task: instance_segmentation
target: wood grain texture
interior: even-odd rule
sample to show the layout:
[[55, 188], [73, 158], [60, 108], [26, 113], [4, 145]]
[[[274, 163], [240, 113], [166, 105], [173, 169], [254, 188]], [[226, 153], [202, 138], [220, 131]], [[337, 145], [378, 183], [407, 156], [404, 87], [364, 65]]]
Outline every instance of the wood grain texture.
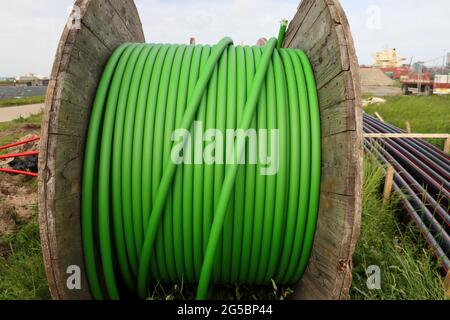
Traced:
[[107, 59], [115, 48], [125, 42], [145, 42], [144, 36], [139, 16], [133, 0], [78, 0], [74, 3], [79, 9], [82, 28], [76, 29], [66, 26], [61, 37], [56, 54], [47, 95], [42, 129], [39, 165], [39, 221], [42, 247], [45, 265], [51, 293], [54, 299], [90, 299], [90, 294], [82, 271], [81, 290], [68, 290], [66, 285], [67, 277], [66, 271], [68, 266], [75, 265], [80, 266], [83, 271], [84, 267], [81, 245], [80, 214], [80, 195], [83, 155], [88, 121], [97, 85]]
[[[82, 290], [69, 291], [66, 286], [66, 268], [71, 265], [84, 266], [81, 247], [80, 212], [80, 191], [83, 154], [88, 121], [98, 81], [104, 66], [112, 51], [123, 42], [145, 42], [141, 24], [136, 8], [132, 0], [79, 0], [75, 2], [81, 13], [81, 29], [75, 30], [66, 27], [62, 35], [56, 55], [47, 95], [41, 141], [39, 191], [39, 218], [44, 259], [51, 292], [54, 299], [90, 299], [86, 281], [82, 277]], [[353, 42], [346, 17], [338, 2], [334, 0], [303, 0], [287, 31], [285, 46], [303, 49], [311, 59], [318, 83], [322, 126], [323, 160], [322, 164], [323, 172], [319, 219], [313, 252], [307, 272], [296, 290], [295, 299], [347, 299], [351, 278], [351, 259], [359, 232], [361, 204], [362, 164], [362, 120], [358, 68]]]
[[315, 299], [326, 300], [347, 299], [351, 283], [352, 257], [360, 230], [361, 211], [363, 142], [362, 119], [358, 65], [351, 33], [345, 13], [337, 0], [303, 0], [287, 30], [284, 47], [301, 48], [309, 57], [314, 69], [318, 88], [321, 116], [322, 140], [322, 173], [319, 217], [312, 256], [306, 273], [295, 291], [294, 299]]

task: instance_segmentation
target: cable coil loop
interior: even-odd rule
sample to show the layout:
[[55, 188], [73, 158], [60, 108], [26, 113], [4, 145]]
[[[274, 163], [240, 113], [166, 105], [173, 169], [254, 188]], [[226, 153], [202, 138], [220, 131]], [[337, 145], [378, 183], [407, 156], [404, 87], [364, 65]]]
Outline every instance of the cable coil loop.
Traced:
[[[272, 280], [284, 284], [298, 281], [306, 270], [314, 238], [319, 200], [321, 149], [320, 117], [314, 73], [307, 57], [301, 50], [277, 48], [277, 39], [270, 39], [265, 47], [232, 46], [232, 39], [225, 38], [213, 46], [199, 46], [127, 43], [117, 48], [109, 59], [99, 83], [90, 118], [85, 151], [82, 187], [82, 238], [87, 277], [94, 299], [119, 299], [123, 290], [134, 292], [141, 298], [146, 298], [149, 281], [198, 283], [197, 299], [206, 299], [210, 283], [232, 283], [265, 284]], [[189, 132], [189, 138], [181, 144], [184, 159], [191, 158], [191, 163], [176, 163], [173, 158], [174, 131]], [[276, 168], [275, 174], [262, 174], [269, 163], [249, 161], [253, 153], [259, 157], [263, 153], [273, 155], [271, 164]], [[256, 138], [248, 133], [246, 143], [238, 143], [238, 139], [225, 134], [230, 129], [257, 133]], [[194, 124], [201, 124], [205, 132], [223, 132], [222, 139], [205, 139]], [[216, 162], [194, 161], [212, 149]], [[231, 153], [231, 160], [246, 159], [245, 163], [221, 161]], [[275, 131], [277, 139], [263, 139], [263, 129], [269, 136]], [[250, 141], [257, 141], [256, 148], [251, 148]], [[223, 154], [216, 150], [232, 150]]]

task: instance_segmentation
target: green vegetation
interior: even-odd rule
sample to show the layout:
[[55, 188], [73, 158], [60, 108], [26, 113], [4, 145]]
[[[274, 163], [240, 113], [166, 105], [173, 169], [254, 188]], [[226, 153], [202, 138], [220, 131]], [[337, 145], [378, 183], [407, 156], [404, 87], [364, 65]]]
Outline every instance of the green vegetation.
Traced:
[[22, 227], [18, 233], [12, 236], [5, 237], [1, 240], [9, 246], [11, 253], [5, 257], [0, 257], [0, 300], [37, 300], [50, 299], [50, 295], [44, 269], [40, 245], [38, 224], [35, 217], [32, 222]]
[[[446, 133], [450, 133], [450, 96], [405, 96], [385, 97], [387, 103], [369, 106], [365, 110], [366, 112], [373, 115], [376, 111], [382, 116], [384, 120], [402, 129], [406, 129], [406, 121], [410, 122], [413, 133], [434, 133], [439, 134]], [[441, 139], [434, 139], [429, 141], [442, 150], [445, 142]]]
[[0, 123], [0, 133], [3, 132], [7, 130], [20, 129], [23, 125], [27, 124], [34, 125], [40, 125], [42, 121], [42, 112], [35, 114], [25, 118], [21, 117], [18, 118], [14, 120], [8, 122], [4, 122]]
[[[16, 234], [0, 237], [0, 300], [37, 300], [50, 299], [50, 296], [41, 253], [39, 230], [37, 219], [38, 207], [34, 204], [32, 218], [26, 222], [17, 217], [13, 206], [12, 212], [8, 212], [13, 218], [20, 230]], [[18, 131], [25, 125], [36, 124], [40, 124], [41, 114], [24, 119], [19, 119], [5, 123], [0, 123], [0, 133]], [[38, 191], [37, 179], [23, 179], [22, 182], [22, 187], [26, 188], [30, 193]]]
[[[286, 287], [278, 287], [274, 281], [272, 281], [272, 285], [260, 286], [238, 285], [216, 285], [209, 298], [213, 300], [229, 300], [246, 301], [255, 300], [253, 301], [266, 300], [270, 301], [277, 300], [286, 300], [295, 292], [291, 289]], [[159, 283], [150, 288], [147, 300], [191, 300], [195, 299], [195, 294], [197, 285], [175, 284], [176, 285], [163, 285]]]
[[[4, 237], [0, 237], [0, 249], [6, 249], [7, 253], [0, 256], [0, 300], [31, 299], [49, 299], [50, 297], [41, 254], [39, 234], [39, 230], [37, 222], [37, 206], [34, 210], [34, 216], [28, 224], [20, 225], [20, 229], [16, 234]], [[33, 132], [39, 132], [42, 119], [42, 113], [25, 118], [19, 118], [9, 122], [0, 123], [0, 146], [17, 140], [24, 136]], [[37, 192], [37, 179], [29, 179], [22, 185], [33, 192]]]
[[375, 96], [374, 95], [372, 92], [367, 92], [362, 94], [362, 99], [366, 100], [371, 98]]
[[0, 86], [13, 86], [15, 82], [13, 81], [15, 80], [0, 80]]
[[4, 145], [16, 141], [25, 135], [30, 133], [30, 129], [32, 132], [33, 130], [38, 131], [40, 128], [42, 120], [42, 113], [40, 113], [35, 115], [25, 118], [20, 117], [12, 121], [0, 123], [0, 145]]
[[4, 99], [0, 100], [0, 107], [6, 107], [23, 105], [34, 104], [42, 103], [46, 100], [44, 96], [31, 96], [33, 97], [20, 98], [8, 99]]
[[[436, 260], [427, 248], [425, 242], [413, 225], [400, 224], [397, 219], [401, 214], [399, 208], [399, 199], [394, 196], [392, 202], [383, 206], [380, 189], [384, 176], [383, 168], [377, 163], [370, 159], [366, 159], [364, 173], [363, 211], [361, 237], [358, 243], [353, 259], [354, 268], [353, 273], [353, 283], [351, 291], [351, 298], [355, 300], [437, 300], [444, 299], [443, 281], [439, 273], [439, 267]], [[366, 284], [367, 278], [366, 271], [368, 267], [374, 265], [379, 266], [381, 270], [381, 290], [368, 290]]]
[[401, 88], [402, 86], [402, 85], [401, 81], [397, 79], [398, 80], [394, 80], [393, 86], [396, 87]]

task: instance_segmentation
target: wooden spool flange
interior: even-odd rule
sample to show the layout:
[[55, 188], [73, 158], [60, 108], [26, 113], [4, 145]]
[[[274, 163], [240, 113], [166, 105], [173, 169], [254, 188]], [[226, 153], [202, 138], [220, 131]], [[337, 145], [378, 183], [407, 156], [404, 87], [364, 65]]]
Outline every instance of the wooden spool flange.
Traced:
[[313, 251], [309, 266], [294, 295], [295, 299], [347, 299], [352, 278], [352, 257], [360, 231], [361, 215], [363, 152], [361, 93], [359, 75], [359, 66], [349, 25], [345, 14], [338, 0], [303, 0], [287, 31], [284, 47], [303, 49], [310, 59], [314, 69], [318, 88], [321, 116], [322, 142], [322, 172], [319, 216]]
[[[42, 129], [39, 165], [39, 220], [43, 255], [51, 294], [54, 299], [91, 299], [84, 273], [80, 224], [80, 193], [84, 148], [89, 117], [98, 82], [106, 62], [114, 49], [124, 42], [145, 42], [144, 36], [139, 16], [133, 0], [76, 0], [75, 18], [79, 18], [79, 29], [76, 23], [67, 25], [59, 43], [48, 89]], [[285, 46], [303, 49], [311, 57], [319, 87], [319, 94], [322, 117], [323, 171], [319, 221], [311, 263], [295, 294], [295, 299], [334, 299], [347, 298], [351, 279], [351, 258], [360, 226], [360, 209], [362, 162], [362, 135], [359, 93], [358, 67], [350, 31], [343, 10], [336, 0], [304, 0], [288, 29]], [[78, 266], [81, 270], [81, 289], [70, 290], [67, 286], [69, 266]]]
[[67, 23], [58, 46], [47, 94], [42, 128], [39, 167], [39, 220], [43, 255], [51, 294], [54, 299], [89, 299], [90, 295], [87, 283], [82, 272], [81, 290], [69, 290], [66, 285], [68, 275], [66, 270], [70, 266], [78, 266], [84, 270], [81, 239], [80, 220], [80, 203], [81, 177], [85, 142], [91, 108], [95, 95], [97, 86], [105, 64], [115, 48], [125, 42], [145, 42], [143, 31], [137, 10], [132, 0], [76, 0], [75, 5], [74, 18], [79, 19], [79, 23]]

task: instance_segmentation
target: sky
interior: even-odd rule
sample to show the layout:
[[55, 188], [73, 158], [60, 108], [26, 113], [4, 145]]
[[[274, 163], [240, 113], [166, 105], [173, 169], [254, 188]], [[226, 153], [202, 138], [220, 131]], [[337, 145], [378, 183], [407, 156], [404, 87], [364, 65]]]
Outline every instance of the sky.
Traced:
[[[280, 20], [284, 18], [291, 20], [300, 0], [135, 0], [142, 20], [147, 42], [186, 43], [192, 36], [196, 37], [198, 43], [214, 43], [226, 36], [232, 37], [236, 43], [254, 44], [258, 38], [276, 36]], [[340, 0], [348, 16], [355, 42], [358, 57], [361, 64], [370, 64], [372, 60], [372, 53], [388, 48], [396, 48], [400, 55], [409, 61], [412, 57], [415, 61], [427, 61], [441, 56], [450, 51], [450, 38], [443, 33], [450, 30], [450, 0], [431, 0], [427, 1], [415, 0]], [[15, 0], [3, 1], [0, 13], [0, 77], [15, 76], [30, 72], [46, 76], [50, 73], [57, 44], [74, 0]], [[442, 64], [442, 59], [430, 61], [429, 65]]]

